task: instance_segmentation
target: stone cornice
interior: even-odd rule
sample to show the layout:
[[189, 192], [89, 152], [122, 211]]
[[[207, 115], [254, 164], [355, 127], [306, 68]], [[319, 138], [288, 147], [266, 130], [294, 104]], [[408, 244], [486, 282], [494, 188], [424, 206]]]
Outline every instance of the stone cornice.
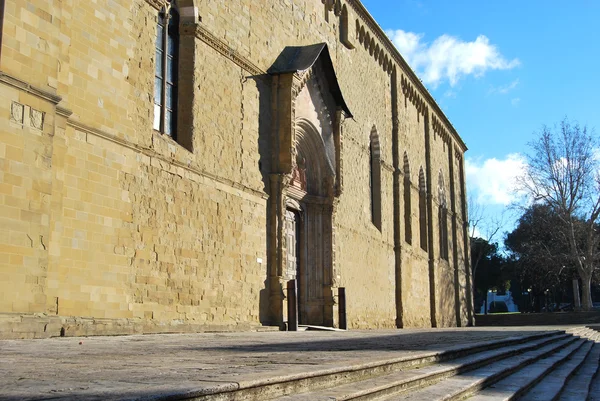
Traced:
[[69, 118], [73, 113], [71, 110], [66, 108], [59, 105], [57, 105], [56, 108], [56, 113], [60, 116], [67, 118]]
[[0, 82], [14, 87], [18, 89], [26, 92], [30, 94], [48, 101], [56, 105], [62, 100], [62, 97], [43, 89], [37, 87], [26, 82], [22, 80], [0, 71]]
[[215, 36], [204, 27], [198, 23], [195, 33], [196, 37], [232, 61], [239, 66], [253, 75], [264, 75], [267, 73], [261, 69], [224, 42]]
[[436, 115], [432, 113], [432, 126], [434, 135], [440, 136], [443, 141], [448, 144], [450, 144], [450, 137], [448, 133], [448, 131], [442, 121], [440, 121]]
[[466, 145], [447, 117], [440, 108], [435, 100], [423, 84], [416, 74], [406, 62], [399, 52], [375, 20], [366, 9], [359, 0], [346, 0], [347, 2], [369, 28], [391, 55], [392, 58], [400, 65], [402, 69], [409, 77], [411, 81], [420, 91], [431, 106], [431, 107], [441, 118], [451, 130], [452, 135], [460, 146], [463, 152], [467, 150]]
[[463, 155], [459, 148], [455, 145], [454, 151], [454, 155], [455, 159], [459, 162], [462, 162], [463, 156]]
[[419, 113], [425, 116], [428, 114], [428, 107], [427, 102], [423, 99], [415, 88], [409, 80], [402, 75], [401, 78], [401, 89], [403, 94], [415, 107]]

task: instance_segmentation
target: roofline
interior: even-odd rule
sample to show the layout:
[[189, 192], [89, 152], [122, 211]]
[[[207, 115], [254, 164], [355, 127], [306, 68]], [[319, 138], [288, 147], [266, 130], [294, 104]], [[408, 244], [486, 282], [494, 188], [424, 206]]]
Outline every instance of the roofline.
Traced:
[[[267, 71], [269, 75], [291, 74], [289, 73], [297, 74], [311, 69], [317, 61], [322, 60], [325, 62], [325, 73], [329, 91], [333, 96], [338, 106], [343, 110], [347, 117], [352, 118], [353, 116], [349, 108], [344, 99], [335, 71], [329, 50], [328, 44], [325, 42], [304, 46], [286, 46], [272, 65]], [[278, 68], [277, 64], [284, 61], [288, 63], [281, 68]], [[290, 51], [294, 51], [293, 57], [286, 59], [286, 57]]]
[[463, 149], [463, 151], [469, 150], [466, 145], [450, 121], [417, 75], [408, 64], [377, 22], [359, 0], [346, 0], [365, 21], [369, 27], [387, 49], [406, 74], [410, 77], [412, 82], [420, 89], [432, 107], [441, 117], [451, 132], [453, 137]]

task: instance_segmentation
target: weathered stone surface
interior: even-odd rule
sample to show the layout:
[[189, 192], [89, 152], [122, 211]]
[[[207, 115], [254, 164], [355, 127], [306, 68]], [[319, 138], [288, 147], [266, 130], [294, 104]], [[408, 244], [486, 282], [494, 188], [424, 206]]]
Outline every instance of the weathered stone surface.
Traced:
[[[360, 369], [375, 365], [414, 359], [418, 365], [421, 359], [446, 351], [500, 342], [496, 346], [504, 344], [509, 339], [555, 333], [554, 328], [497, 329], [427, 329], [331, 332], [218, 333], [59, 338], [36, 340], [0, 340], [0, 384], [3, 399], [47, 398], [88, 400], [103, 399], [140, 399], [170, 395], [204, 394], [241, 388], [251, 391], [253, 386], [265, 386], [269, 383], [282, 381], [285, 386], [299, 379], [353, 368]], [[299, 382], [298, 392], [312, 389]], [[255, 396], [243, 399], [268, 399]]]
[[[298, 257], [300, 314], [305, 323], [339, 325], [339, 288], [346, 288], [348, 328], [435, 327], [467, 325], [472, 318], [468, 256], [463, 155], [467, 148], [429, 94], [358, 0], [238, 2], [180, 0], [179, 111], [177, 141], [153, 129], [154, 113], [157, 19], [163, 0], [124, 0], [89, 2], [42, 2], [30, 0], [5, 0], [0, 71], [0, 287], [0, 310], [9, 320], [0, 320], [0, 338], [26, 338], [65, 335], [218, 330], [243, 330], [260, 325], [282, 325], [287, 318], [286, 277], [281, 270], [286, 254], [294, 247], [281, 232], [286, 207], [299, 211]], [[306, 46], [326, 42], [327, 46], [306, 71], [275, 75], [266, 73], [286, 46]], [[307, 160], [307, 187], [293, 186], [303, 157]], [[336, 84], [353, 118], [343, 112]], [[372, 169], [377, 168], [377, 188], [371, 186]], [[375, 137], [378, 164], [372, 164]]]

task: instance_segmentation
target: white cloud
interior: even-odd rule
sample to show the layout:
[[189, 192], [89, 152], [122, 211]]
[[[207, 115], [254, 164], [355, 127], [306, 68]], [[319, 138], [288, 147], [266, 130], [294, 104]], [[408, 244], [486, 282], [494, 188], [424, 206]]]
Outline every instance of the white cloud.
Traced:
[[456, 98], [456, 92], [452, 90], [448, 90], [444, 93], [444, 97], [452, 98]]
[[489, 91], [490, 94], [496, 93], [501, 94], [506, 94], [508, 93], [517, 87], [519, 83], [519, 79], [517, 79], [508, 84], [503, 86], [497, 87], [491, 87]]
[[520, 64], [518, 59], [508, 60], [503, 57], [495, 46], [489, 43], [489, 39], [483, 35], [479, 35], [474, 41], [466, 42], [456, 37], [445, 34], [435, 39], [431, 44], [423, 41], [423, 34], [418, 34], [401, 30], [389, 30], [387, 34], [411, 67], [421, 76], [424, 82], [435, 87], [446, 80], [453, 86], [464, 76], [468, 75], [481, 76], [488, 70], [505, 69], [512, 69]]
[[489, 158], [482, 161], [478, 160], [466, 159], [465, 166], [467, 181], [467, 187], [474, 196], [477, 202], [483, 204], [493, 204], [508, 205], [519, 197], [519, 194], [515, 194], [515, 181], [516, 177], [521, 176], [525, 167], [525, 162], [522, 155], [516, 153], [507, 155], [504, 159]]

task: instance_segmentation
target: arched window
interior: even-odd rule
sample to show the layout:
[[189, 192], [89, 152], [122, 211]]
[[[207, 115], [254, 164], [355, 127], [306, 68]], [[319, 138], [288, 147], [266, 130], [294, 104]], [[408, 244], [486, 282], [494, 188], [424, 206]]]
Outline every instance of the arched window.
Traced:
[[349, 32], [350, 28], [350, 24], [347, 6], [344, 4], [342, 7], [340, 18], [340, 39], [341, 43], [345, 45], [349, 50], [355, 48], [351, 41]]
[[179, 14], [174, 0], [167, 2], [158, 15], [157, 34], [155, 48], [155, 76], [154, 99], [154, 119], [153, 128], [176, 139], [177, 107], [178, 94], [177, 96], [179, 32]]
[[409, 163], [408, 156], [406, 152], [404, 152], [404, 195], [404, 214], [405, 236], [405, 240], [408, 244], [412, 244], [412, 217], [411, 194], [410, 169]]
[[375, 126], [373, 126], [370, 137], [370, 185], [371, 209], [372, 223], [381, 231], [381, 168], [380, 147], [379, 138]]
[[428, 251], [428, 241], [427, 236], [428, 232], [427, 221], [427, 216], [426, 197], [427, 195], [425, 178], [424, 173], [422, 168], [420, 168], [419, 175], [419, 214], [420, 236], [420, 245], [423, 250]]
[[439, 174], [438, 185], [438, 192], [439, 202], [438, 219], [439, 219], [438, 223], [440, 246], [440, 257], [443, 259], [448, 260], [449, 256], [448, 228], [447, 219], [447, 205], [444, 182], [441, 170]]

